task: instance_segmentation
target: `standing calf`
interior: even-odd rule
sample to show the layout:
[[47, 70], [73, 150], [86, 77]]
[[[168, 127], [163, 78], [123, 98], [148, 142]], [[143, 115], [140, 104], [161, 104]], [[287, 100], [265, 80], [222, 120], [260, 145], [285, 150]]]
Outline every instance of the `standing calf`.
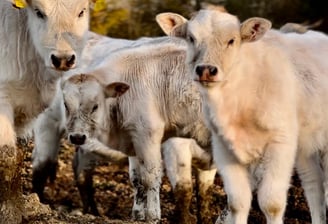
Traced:
[[[59, 84], [56, 95], [51, 107], [41, 118], [39, 124], [47, 120], [47, 126], [37, 126], [38, 133], [46, 133], [37, 141], [58, 142], [61, 133], [60, 127], [68, 127], [68, 137], [74, 144], [81, 144], [82, 148], [92, 150], [94, 146], [88, 146], [89, 139], [97, 139], [98, 143], [104, 144], [129, 154], [130, 176], [135, 192], [133, 211], [133, 217], [139, 220], [155, 221], [160, 219], [160, 204], [159, 193], [162, 171], [161, 162], [161, 142], [172, 136], [178, 136], [192, 138], [205, 150], [210, 150], [210, 132], [205, 126], [202, 116], [202, 99], [200, 94], [187, 71], [184, 63], [186, 46], [183, 40], [165, 37], [145, 40], [141, 43], [112, 52], [92, 73], [95, 77], [88, 75], [78, 75], [64, 80]], [[176, 190], [186, 194], [186, 197], [179, 197], [182, 201], [177, 203], [181, 212], [182, 223], [188, 223], [196, 221], [189, 213], [189, 206], [191, 198], [188, 187], [181, 183], [181, 188], [177, 187]], [[120, 97], [106, 99], [106, 89], [118, 82], [125, 82], [131, 87]], [[121, 84], [113, 88], [115, 95], [120, 95], [123, 89]], [[47, 153], [54, 154], [58, 153], [57, 148]], [[53, 123], [49, 122], [49, 117], [54, 117]], [[210, 172], [213, 181], [215, 172]], [[212, 168], [210, 163], [206, 168]], [[208, 183], [203, 185], [208, 188]], [[101, 83], [111, 83], [106, 85]]]
[[[259, 204], [269, 224], [282, 224], [289, 183], [296, 157], [296, 167], [302, 181], [311, 212], [312, 223], [321, 224], [326, 223], [326, 212], [324, 191], [326, 187], [326, 202], [328, 189], [328, 121], [327, 117], [328, 107], [328, 64], [326, 60], [328, 52], [328, 37], [318, 32], [309, 31], [304, 34], [284, 34], [270, 29], [271, 23], [267, 20], [260, 18], [252, 18], [240, 23], [236, 17], [219, 11], [202, 10], [189, 21], [180, 15], [169, 13], [158, 15], [157, 19], [165, 32], [188, 40], [187, 62], [191, 69], [193, 77], [206, 100], [205, 109], [206, 119], [212, 134], [214, 160], [223, 178], [225, 188], [228, 198], [230, 213], [224, 218], [223, 223], [231, 223], [246, 224], [251, 202], [253, 188], [257, 187]], [[318, 154], [320, 157], [321, 167], [318, 158]]]

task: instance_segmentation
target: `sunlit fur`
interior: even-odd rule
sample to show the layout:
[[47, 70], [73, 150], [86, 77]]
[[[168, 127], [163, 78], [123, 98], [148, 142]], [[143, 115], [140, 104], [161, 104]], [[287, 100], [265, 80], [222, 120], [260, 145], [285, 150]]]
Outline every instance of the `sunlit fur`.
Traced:
[[[301, 178], [311, 212], [312, 223], [326, 224], [326, 212], [324, 190], [328, 191], [327, 185], [328, 175], [328, 121], [326, 116], [328, 99], [328, 65], [326, 61], [328, 49], [328, 37], [322, 33], [311, 31], [304, 34], [283, 34], [271, 29], [260, 39], [270, 24], [261, 18], [252, 18], [240, 24], [236, 17], [219, 11], [202, 10], [189, 21], [179, 18], [174, 21], [186, 21], [185, 23], [175, 24], [169, 29], [166, 25], [166, 33], [175, 33], [189, 41], [188, 56], [187, 62], [190, 66], [194, 79], [198, 79], [194, 69], [199, 65], [211, 65], [218, 69], [211, 86], [199, 85], [207, 101], [205, 112], [209, 126], [212, 130], [213, 151], [216, 162], [223, 179], [231, 213], [217, 223], [247, 223], [247, 218], [251, 203], [253, 184], [257, 189], [259, 204], [267, 219], [267, 223], [282, 224], [290, 178], [296, 157], [296, 168]], [[176, 14], [167, 14], [168, 19], [173, 20], [169, 17], [181, 16]], [[227, 40], [235, 38], [233, 44], [229, 45]], [[173, 32], [176, 28], [181, 32]], [[164, 14], [161, 21], [165, 21]]]

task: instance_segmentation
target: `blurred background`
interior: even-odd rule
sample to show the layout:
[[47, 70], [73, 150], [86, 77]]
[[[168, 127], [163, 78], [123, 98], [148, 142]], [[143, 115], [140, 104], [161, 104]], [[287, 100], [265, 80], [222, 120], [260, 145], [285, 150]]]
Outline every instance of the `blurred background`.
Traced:
[[292, 22], [310, 24], [320, 21], [318, 26], [313, 29], [328, 33], [328, 0], [210, 0], [206, 1], [198, 0], [99, 0], [92, 6], [91, 19], [91, 30], [104, 35], [121, 38], [134, 39], [144, 36], [157, 36], [164, 35], [156, 23], [155, 18], [156, 14], [163, 12], [175, 12], [189, 18], [191, 13], [205, 7], [209, 4], [222, 5], [232, 14], [236, 15], [242, 21], [250, 17], [257, 16], [269, 19], [273, 24], [273, 28], [278, 28], [282, 25], [288, 22]]

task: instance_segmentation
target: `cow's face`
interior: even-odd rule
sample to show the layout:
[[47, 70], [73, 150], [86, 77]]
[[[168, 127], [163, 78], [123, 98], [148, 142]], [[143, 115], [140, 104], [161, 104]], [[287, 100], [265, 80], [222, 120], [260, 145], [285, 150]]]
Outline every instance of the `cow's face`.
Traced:
[[171, 35], [184, 38], [188, 41], [188, 45], [187, 62], [191, 69], [194, 80], [199, 82], [206, 87], [216, 86], [215, 85], [224, 81], [236, 62], [238, 64], [238, 54], [240, 47], [243, 42], [251, 42], [260, 39], [263, 35], [271, 26], [270, 22], [261, 18], [252, 18], [241, 24], [236, 17], [228, 13], [216, 10], [201, 10], [189, 21], [181, 16], [173, 13], [164, 13], [157, 16], [157, 21], [165, 33]]
[[126, 84], [117, 82], [106, 85], [101, 84], [93, 75], [74, 75], [61, 83], [61, 87], [63, 95], [63, 107], [65, 107], [66, 125], [69, 140], [72, 144], [81, 145], [85, 143], [88, 138], [97, 138], [106, 129], [105, 124], [111, 121], [106, 121], [103, 119], [109, 119], [108, 111], [105, 103], [107, 98], [119, 96], [125, 92], [130, 87]]
[[87, 30], [89, 29], [89, 0], [20, 0], [26, 8], [21, 10], [27, 10], [28, 18], [28, 28], [33, 42], [38, 52], [44, 60], [47, 67], [65, 71], [75, 67], [78, 63], [85, 43]]

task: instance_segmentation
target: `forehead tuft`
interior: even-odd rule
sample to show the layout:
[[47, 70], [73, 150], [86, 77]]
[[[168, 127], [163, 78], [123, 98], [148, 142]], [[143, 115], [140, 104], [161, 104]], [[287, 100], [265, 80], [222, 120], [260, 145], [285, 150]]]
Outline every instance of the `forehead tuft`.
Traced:
[[94, 76], [85, 74], [78, 74], [73, 76], [68, 79], [68, 82], [70, 82], [74, 84], [80, 84], [91, 81], [97, 81], [97, 80]]
[[232, 25], [237, 26], [239, 27], [240, 23], [237, 17], [228, 13], [217, 10], [212, 10], [209, 9], [205, 10], [201, 10], [190, 19], [190, 28], [195, 29], [196, 27], [200, 27], [205, 28], [206, 26], [206, 29], [211, 30], [227, 26], [227, 25], [234, 26]]

